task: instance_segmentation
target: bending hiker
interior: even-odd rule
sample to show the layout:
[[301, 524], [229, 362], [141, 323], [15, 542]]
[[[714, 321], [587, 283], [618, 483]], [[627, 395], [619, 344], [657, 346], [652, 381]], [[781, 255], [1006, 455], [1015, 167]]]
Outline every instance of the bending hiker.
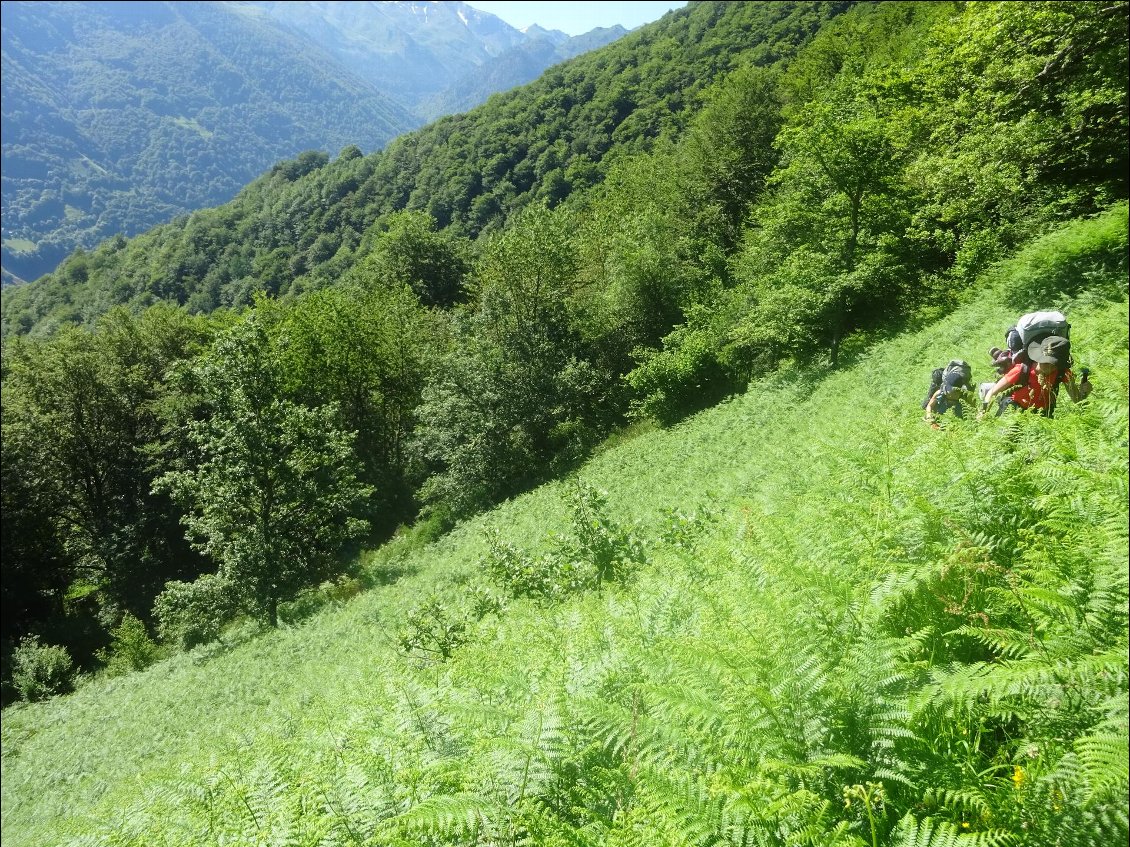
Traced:
[[1079, 402], [1090, 394], [1092, 387], [1088, 379], [1089, 372], [1083, 368], [1078, 384], [1071, 369], [1070, 342], [1062, 336], [1052, 336], [1030, 343], [1025, 352], [1031, 363], [1021, 362], [1014, 365], [982, 397], [983, 405], [977, 417], [982, 418], [993, 400], [999, 396], [997, 417], [1010, 407], [1037, 411], [1047, 417], [1053, 417], [1060, 384], [1064, 385], [1072, 401]]
[[1037, 311], [1022, 315], [1013, 326], [1008, 329], [1005, 336], [1005, 348], [993, 347], [989, 350], [989, 356], [999, 375], [1003, 376], [1017, 364], [1033, 364], [1027, 354], [1028, 347], [1035, 341], [1042, 341], [1051, 336], [1057, 336], [1070, 340], [1070, 325], [1063, 313], [1056, 311]]
[[962, 360], [952, 360], [946, 367], [935, 369], [932, 374], [930, 389], [923, 404], [925, 412], [925, 421], [936, 426], [935, 416], [950, 411], [958, 418], [964, 418], [964, 403], [973, 403], [973, 391], [971, 386], [972, 374], [971, 367]]

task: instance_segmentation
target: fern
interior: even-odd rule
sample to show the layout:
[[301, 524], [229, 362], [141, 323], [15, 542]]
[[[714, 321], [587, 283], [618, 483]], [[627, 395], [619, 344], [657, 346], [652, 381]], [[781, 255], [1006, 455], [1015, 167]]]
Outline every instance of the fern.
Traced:
[[1124, 696], [1113, 696], [1106, 702], [1107, 717], [1095, 726], [1085, 735], [1074, 740], [1074, 749], [1080, 764], [1079, 778], [1088, 802], [1105, 801], [1117, 801], [1125, 799], [1130, 779], [1130, 721], [1128, 717], [1128, 702]]
[[900, 820], [892, 835], [891, 847], [1006, 847], [1016, 843], [1014, 837], [1006, 833], [988, 831], [984, 832], [961, 831], [968, 828], [968, 824], [956, 825], [942, 821], [937, 821], [927, 818], [919, 820], [908, 814]]
[[418, 834], [435, 835], [445, 839], [476, 837], [479, 833], [493, 829], [497, 821], [503, 817], [503, 810], [496, 804], [478, 794], [464, 793], [456, 795], [435, 796], [424, 799], [409, 810], [392, 819], [390, 832], [401, 834]]

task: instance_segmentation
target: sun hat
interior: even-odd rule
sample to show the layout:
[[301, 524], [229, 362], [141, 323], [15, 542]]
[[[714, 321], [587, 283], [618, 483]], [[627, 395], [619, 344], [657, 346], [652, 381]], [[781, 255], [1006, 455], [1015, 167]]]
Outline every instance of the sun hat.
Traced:
[[1049, 336], [1043, 340], [1035, 341], [1028, 345], [1027, 354], [1032, 361], [1038, 363], [1047, 363], [1059, 365], [1066, 364], [1069, 355], [1070, 343], [1067, 338], [1059, 336]]

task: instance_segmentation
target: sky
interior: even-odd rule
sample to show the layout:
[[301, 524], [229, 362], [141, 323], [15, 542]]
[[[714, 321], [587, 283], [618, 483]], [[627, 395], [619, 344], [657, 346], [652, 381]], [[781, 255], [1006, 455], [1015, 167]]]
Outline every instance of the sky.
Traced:
[[629, 30], [658, 19], [670, 10], [683, 7], [687, 3], [674, 0], [628, 0], [624, 2], [609, 2], [605, 0], [544, 0], [537, 2], [522, 0], [470, 0], [467, 5], [494, 15], [516, 28], [521, 29], [535, 23], [546, 29], [562, 31], [571, 36], [581, 35], [598, 27], [608, 27], [618, 24]]

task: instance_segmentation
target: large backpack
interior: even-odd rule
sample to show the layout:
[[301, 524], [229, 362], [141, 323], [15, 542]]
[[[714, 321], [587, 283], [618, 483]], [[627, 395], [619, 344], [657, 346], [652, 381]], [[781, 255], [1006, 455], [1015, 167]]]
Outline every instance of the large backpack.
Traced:
[[1057, 311], [1036, 311], [1021, 316], [1014, 327], [1009, 329], [1006, 335], [1006, 343], [1015, 361], [1027, 362], [1027, 347], [1034, 341], [1041, 341], [1050, 336], [1059, 336], [1070, 339], [1070, 325], [1064, 315]]
[[932, 371], [930, 387], [922, 405], [923, 409], [927, 408], [930, 400], [942, 386], [947, 374], [955, 372], [960, 374], [959, 384], [963, 385], [969, 388], [972, 384], [972, 368], [965, 360], [953, 359], [946, 366], [937, 368]]

